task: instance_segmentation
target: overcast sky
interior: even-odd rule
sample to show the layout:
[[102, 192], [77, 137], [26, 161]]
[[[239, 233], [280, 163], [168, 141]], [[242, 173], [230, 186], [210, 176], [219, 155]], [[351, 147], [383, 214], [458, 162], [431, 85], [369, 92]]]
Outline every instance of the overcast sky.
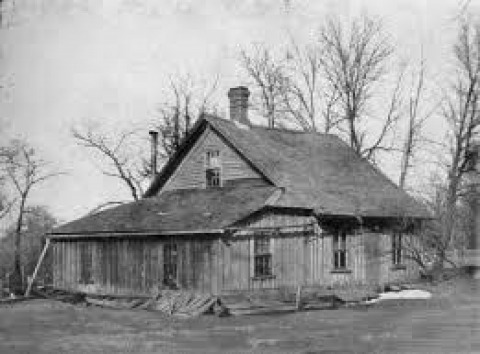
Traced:
[[[97, 171], [92, 158], [74, 144], [70, 134], [70, 126], [85, 119], [98, 119], [113, 127], [144, 122], [146, 135], [157, 104], [161, 102], [168, 75], [180, 72], [200, 73], [206, 77], [220, 75], [221, 106], [227, 109], [226, 92], [229, 87], [246, 82], [237, 65], [238, 50], [254, 42], [265, 42], [275, 47], [285, 45], [289, 32], [300, 41], [311, 41], [326, 14], [337, 15], [346, 20], [364, 13], [380, 17], [398, 48], [399, 55], [410, 58], [418, 57], [420, 45], [423, 45], [433, 85], [437, 84], [448, 63], [448, 56], [456, 29], [455, 18], [464, 1], [456, 0], [292, 0], [284, 2], [277, 0], [70, 0], [16, 0], [14, 9], [11, 0], [6, 0], [5, 26], [0, 31], [0, 78], [4, 87], [0, 104], [0, 116], [3, 122], [2, 140], [14, 136], [26, 138], [44, 157], [69, 174], [46, 184], [34, 196], [34, 201], [49, 206], [52, 212], [64, 221], [78, 217], [105, 200], [127, 198], [127, 192]], [[440, 136], [443, 132], [440, 124], [429, 124], [430, 133]], [[480, 8], [480, 0], [472, 0], [470, 6], [475, 9]], [[393, 179], [396, 171], [386, 171]]]

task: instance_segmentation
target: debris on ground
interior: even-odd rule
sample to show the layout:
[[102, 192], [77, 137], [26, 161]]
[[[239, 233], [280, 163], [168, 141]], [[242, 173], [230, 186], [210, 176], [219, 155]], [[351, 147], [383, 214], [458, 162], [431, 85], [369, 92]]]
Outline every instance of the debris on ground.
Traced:
[[154, 295], [150, 296], [95, 295], [51, 288], [53, 287], [36, 287], [32, 289], [30, 297], [21, 296], [13, 298], [0, 299], [0, 304], [11, 304], [22, 301], [37, 299], [41, 299], [54, 300], [75, 305], [97, 306], [115, 309], [140, 309], [154, 311], [158, 311], [173, 316], [185, 318], [195, 317], [200, 315], [209, 313], [218, 316], [225, 316], [229, 314], [228, 309], [219, 297], [209, 294], [189, 292], [181, 290], [162, 290], [156, 291]]
[[386, 300], [429, 299], [433, 296], [429, 291], [416, 289], [412, 286], [407, 285], [388, 284], [375, 291], [369, 288], [353, 291], [345, 289], [313, 288], [306, 288], [301, 291], [289, 289], [283, 289], [279, 292], [270, 291], [258, 292], [236, 292], [218, 295], [188, 291], [180, 289], [156, 289], [152, 295], [137, 296], [129, 295], [109, 295], [89, 294], [57, 289], [50, 286], [39, 286], [32, 288], [31, 297], [18, 297], [14, 299], [0, 299], [0, 304], [14, 303], [35, 298], [42, 299], [54, 300], [75, 305], [96, 306], [115, 309], [132, 309], [156, 311], [172, 316], [183, 318], [197, 317], [203, 314], [213, 314], [217, 316], [238, 315], [254, 315], [292, 312], [303, 310], [335, 309], [341, 307], [351, 307], [366, 308], [380, 301]]
[[31, 296], [33, 297], [56, 300], [73, 304], [77, 304], [85, 302], [85, 294], [77, 292], [68, 291], [59, 289], [55, 289], [51, 287], [47, 287], [41, 286], [43, 287], [38, 287], [32, 288], [31, 292]]
[[294, 295], [283, 294], [280, 298], [272, 294], [257, 292], [237, 292], [239, 293], [223, 294], [221, 297], [223, 303], [232, 315], [255, 315], [293, 312], [301, 310], [310, 310], [331, 309], [341, 307], [347, 302], [334, 294], [326, 294], [321, 292], [317, 293], [309, 293], [305, 292], [301, 299], [296, 299]]
[[190, 292], [178, 290], [163, 290], [158, 292], [150, 298], [123, 298], [91, 296], [87, 296], [85, 300], [88, 304], [103, 307], [119, 309], [141, 309], [153, 311], [158, 311], [166, 314], [184, 318], [195, 317], [204, 314], [211, 313], [220, 316], [224, 316], [228, 314], [228, 309], [222, 303], [221, 299], [215, 295]]

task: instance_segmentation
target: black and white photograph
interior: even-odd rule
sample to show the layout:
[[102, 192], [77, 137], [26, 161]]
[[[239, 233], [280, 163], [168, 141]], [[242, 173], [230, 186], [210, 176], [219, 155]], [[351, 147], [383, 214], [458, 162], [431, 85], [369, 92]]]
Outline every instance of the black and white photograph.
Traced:
[[425, 354], [480, 353], [480, 0], [0, 0], [0, 354], [193, 353], [421, 353]]

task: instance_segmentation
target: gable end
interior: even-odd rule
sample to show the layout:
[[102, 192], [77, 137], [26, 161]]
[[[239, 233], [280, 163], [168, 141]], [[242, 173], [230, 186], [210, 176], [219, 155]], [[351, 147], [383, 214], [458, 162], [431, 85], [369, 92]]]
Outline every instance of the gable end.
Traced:
[[201, 120], [203, 122], [196, 127], [196, 132], [192, 132], [192, 137], [186, 140], [179, 151], [167, 164], [145, 195], [146, 197], [155, 195], [161, 191], [165, 191], [181, 189], [201, 189], [206, 188], [206, 155], [208, 151], [218, 151], [220, 155], [221, 186], [231, 186], [238, 183], [249, 183], [253, 185], [271, 185], [272, 183], [224, 137], [205, 120]]

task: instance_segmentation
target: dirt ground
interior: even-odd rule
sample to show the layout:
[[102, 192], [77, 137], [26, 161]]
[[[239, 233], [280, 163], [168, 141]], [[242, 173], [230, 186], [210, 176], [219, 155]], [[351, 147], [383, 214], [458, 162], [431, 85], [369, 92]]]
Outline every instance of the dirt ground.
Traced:
[[205, 316], [191, 320], [172, 319], [155, 312], [124, 310], [112, 310], [93, 307], [81, 307], [48, 300], [36, 300], [0, 307], [0, 353], [261, 353], [480, 353], [480, 293], [480, 280], [461, 280], [435, 287], [433, 300], [419, 300], [386, 301], [367, 308], [344, 308], [333, 310], [322, 310], [283, 314], [218, 318], [213, 316]]

